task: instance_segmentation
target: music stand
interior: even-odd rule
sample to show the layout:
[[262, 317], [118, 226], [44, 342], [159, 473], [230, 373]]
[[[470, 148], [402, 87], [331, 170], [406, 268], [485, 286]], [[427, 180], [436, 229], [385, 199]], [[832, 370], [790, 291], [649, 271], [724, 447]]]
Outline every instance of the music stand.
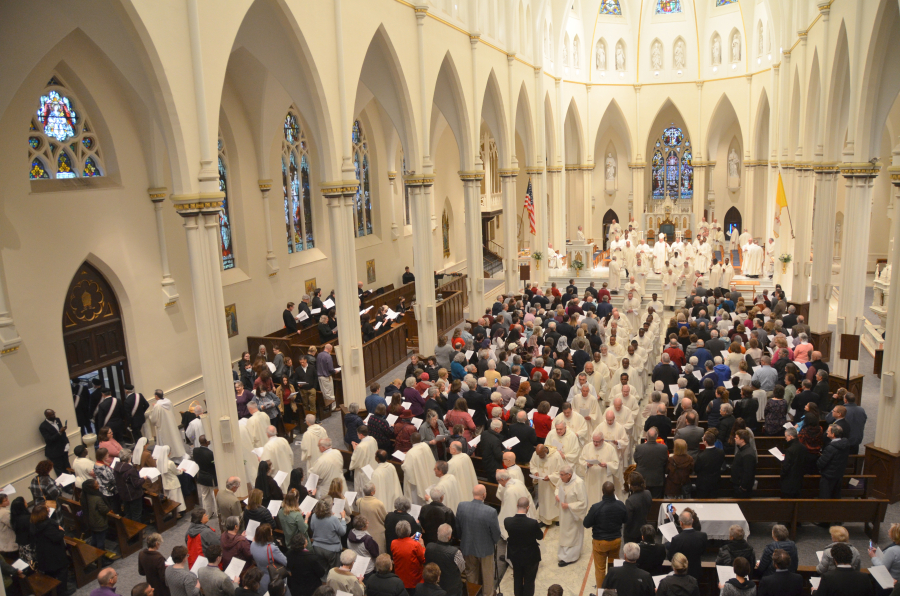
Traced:
[[859, 354], [860, 336], [853, 334], [841, 334], [840, 339], [840, 343], [839, 358], [847, 360], [847, 375], [845, 381], [845, 387], [849, 392], [850, 388], [851, 366], [851, 361], [859, 360]]

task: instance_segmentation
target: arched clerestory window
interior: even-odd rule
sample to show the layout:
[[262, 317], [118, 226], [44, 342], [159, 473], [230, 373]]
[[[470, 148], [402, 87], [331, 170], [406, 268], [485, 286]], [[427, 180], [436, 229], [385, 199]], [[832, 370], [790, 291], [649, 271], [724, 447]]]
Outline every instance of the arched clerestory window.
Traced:
[[99, 142], [93, 129], [80, 107], [76, 108], [67, 88], [57, 77], [53, 75], [39, 98], [37, 109], [30, 123], [28, 142], [28, 166], [30, 179], [35, 180], [41, 179], [86, 178], [103, 176], [103, 170]]
[[315, 244], [312, 215], [310, 183], [310, 165], [308, 143], [299, 122], [299, 118], [295, 109], [291, 108], [286, 115], [284, 123], [284, 136], [282, 146], [282, 168], [287, 245], [289, 254], [313, 248]]
[[227, 158], [223, 139], [220, 132], [218, 140], [218, 158], [219, 190], [224, 193], [222, 209], [220, 213], [220, 245], [223, 269], [227, 270], [235, 267], [235, 261], [232, 230], [230, 212], [230, 200], [228, 188], [228, 169]]
[[361, 237], [373, 234], [372, 207], [370, 188], [370, 167], [368, 145], [361, 123], [356, 119], [353, 128], [352, 138], [353, 146], [353, 158], [356, 176], [359, 185], [355, 200], [354, 218], [356, 223], [356, 236]]
[[693, 170], [691, 142], [685, 137], [683, 130], [673, 124], [666, 128], [656, 142], [651, 163], [651, 189], [652, 197], [656, 199], [662, 199], [667, 196], [673, 200], [684, 199], [689, 199], [693, 197]]

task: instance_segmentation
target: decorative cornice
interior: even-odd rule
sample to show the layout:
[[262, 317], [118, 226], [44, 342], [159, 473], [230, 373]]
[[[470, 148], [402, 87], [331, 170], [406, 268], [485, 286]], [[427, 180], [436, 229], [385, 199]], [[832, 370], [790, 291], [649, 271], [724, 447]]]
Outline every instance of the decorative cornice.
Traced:
[[801, 41], [805, 41], [808, 35], [808, 30], [798, 30], [797, 34]]
[[844, 163], [839, 164], [840, 173], [845, 177], [876, 177], [880, 172], [882, 165], [881, 163], [877, 163], [873, 164], [869, 162], [854, 163], [844, 162]]
[[796, 164], [793, 162], [785, 161], [787, 162], [782, 162], [779, 164], [782, 170], [783, 169], [794, 169]]
[[630, 162], [627, 164], [629, 168], [634, 169], [641, 169], [647, 166], [646, 162]]
[[557, 173], [562, 172], [564, 168], [561, 164], [557, 166], [547, 166], [546, 168], [547, 172], [552, 173]]
[[397, 175], [397, 171], [388, 171], [387, 174], [390, 181], [394, 181]]
[[264, 192], [271, 190], [273, 183], [274, 182], [270, 179], [261, 180], [258, 180], [258, 185], [260, 190]]
[[889, 175], [892, 182], [895, 186], [900, 186], [900, 166], [895, 166], [891, 165], [886, 170]]
[[151, 201], [155, 203], [161, 202], [165, 200], [168, 195], [168, 189], [165, 187], [160, 187], [156, 188], [148, 188], [148, 194]]
[[540, 167], [528, 167], [530, 168], [526, 168], [526, 173], [530, 175], [540, 175], [544, 173], [544, 168]]
[[328, 197], [334, 197], [342, 195], [354, 195], [358, 192], [359, 184], [358, 180], [347, 180], [345, 181], [338, 181], [322, 182], [320, 185], [320, 191], [323, 196]]
[[416, 5], [415, 7], [414, 5], [414, 10], [417, 15], [421, 14], [424, 15], [428, 13], [429, 9], [430, 8], [426, 5]]
[[820, 162], [820, 163], [813, 164], [813, 171], [816, 173], [838, 173], [840, 170], [838, 162], [824, 163]]
[[471, 171], [459, 171], [458, 174], [463, 181], [470, 180], [474, 180], [481, 181], [484, 177], [484, 170], [473, 170]]
[[744, 165], [746, 167], [767, 166], [769, 162], [766, 160], [745, 160]]
[[430, 175], [418, 174], [412, 174], [403, 177], [404, 183], [408, 186], [433, 186], [436, 177], [432, 174]]
[[509, 169], [500, 169], [499, 172], [500, 177], [517, 177], [521, 170], [517, 168], [511, 168]]
[[795, 170], [800, 171], [814, 171], [814, 164], [810, 162], [795, 162], [794, 165]]
[[0, 352], [0, 356], [4, 356], [15, 352], [19, 350], [20, 345], [17, 345], [4, 349]]
[[219, 191], [210, 193], [197, 193], [185, 195], [172, 195], [171, 198], [175, 209], [180, 215], [185, 216], [195, 215], [202, 212], [212, 212], [221, 210], [225, 196], [224, 192]]

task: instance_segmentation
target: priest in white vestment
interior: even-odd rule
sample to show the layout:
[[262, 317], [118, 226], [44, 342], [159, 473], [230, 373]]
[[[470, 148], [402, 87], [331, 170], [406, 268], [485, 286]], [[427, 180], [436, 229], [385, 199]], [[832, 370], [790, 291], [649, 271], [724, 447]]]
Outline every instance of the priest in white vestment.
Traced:
[[197, 404], [191, 409], [196, 417], [190, 422], [185, 430], [185, 436], [195, 449], [200, 446], [199, 437], [204, 436], [210, 437], [211, 435], [205, 425], [206, 421], [205, 418], [202, 418], [204, 412], [202, 405]]
[[290, 475], [294, 467], [292, 448], [286, 439], [277, 436], [277, 429], [270, 425], [267, 430], [267, 435], [268, 439], [264, 446], [260, 461], [269, 461], [277, 472], [285, 472], [285, 477], [280, 484], [282, 491], [287, 492], [290, 481]]
[[749, 230], [750, 229], [745, 229], [739, 236], [738, 242], [740, 247], [743, 247], [747, 245], [752, 241], [753, 237]]
[[626, 240], [622, 253], [625, 269], [632, 275], [636, 264], [636, 252], [631, 242]]
[[537, 490], [539, 505], [536, 511], [538, 521], [546, 525], [551, 524], [559, 518], [559, 505], [555, 498], [556, 489], [559, 482], [559, 471], [565, 463], [558, 451], [554, 448], [540, 444], [536, 446], [535, 452], [529, 463], [529, 470]]
[[585, 529], [582, 522], [588, 511], [589, 507], [584, 481], [573, 473], [573, 467], [565, 464], [560, 471], [560, 482], [557, 488], [556, 497], [560, 505], [559, 538], [557, 557], [561, 567], [578, 561], [582, 552]]
[[768, 277], [772, 277], [774, 273], [775, 247], [774, 238], [769, 238], [769, 240], [765, 246], [765, 267], [764, 269]]
[[630, 292], [634, 293], [635, 297], [639, 298], [642, 296], [642, 292], [641, 285], [637, 281], [635, 275], [632, 270], [627, 282], [624, 284], [624, 288], [626, 295]]
[[701, 237], [699, 246], [697, 250], [697, 256], [695, 260], [695, 269], [705, 274], [709, 269], [712, 258], [712, 250], [710, 245]]
[[594, 389], [592, 393], [595, 397], [600, 398], [606, 395], [608, 390], [609, 370], [606, 364], [601, 361], [596, 362], [592, 361], [585, 363], [584, 368], [584, 373], [586, 380]]
[[640, 295], [642, 296], [646, 295], [646, 283], [650, 270], [647, 264], [647, 259], [650, 257], [642, 257], [640, 254], [637, 259], [634, 274], [636, 281], [640, 288]]
[[[572, 389], [579, 391], [571, 398], [570, 402], [574, 411], [583, 417], [589, 431], [593, 428], [600, 419], [601, 410], [599, 401], [593, 386], [586, 381], [586, 374], [580, 373], [576, 381], [576, 386]], [[579, 385], [578, 380], [585, 379], [584, 383]]]
[[496, 479], [498, 485], [497, 496], [501, 503], [498, 519], [501, 531], [501, 535], [504, 540], [508, 539], [508, 535], [504, 521], [509, 517], [516, 515], [519, 499], [527, 499], [529, 510], [527, 516], [532, 519], [537, 519], [533, 500], [531, 495], [524, 483], [516, 479], [510, 478], [508, 470], [497, 470]]
[[653, 269], [655, 273], [661, 273], [664, 269], [666, 260], [668, 260], [669, 248], [667, 243], [665, 234], [660, 233], [652, 249], [653, 259]]
[[710, 270], [709, 275], [709, 288], [714, 290], [716, 288], [722, 287], [721, 284], [723, 273], [723, 269], [722, 265], [717, 260], [713, 260], [715, 261]]
[[584, 481], [585, 481], [588, 503], [593, 504], [599, 502], [602, 497], [601, 487], [605, 481], [615, 482], [615, 477], [622, 474], [619, 463], [618, 454], [613, 446], [605, 442], [603, 432], [595, 431], [592, 437], [592, 442], [584, 446], [580, 458], [580, 462], [585, 471]]
[[448, 462], [448, 473], [456, 477], [459, 484], [460, 496], [462, 500], [471, 500], [475, 486], [477, 486], [478, 482], [473, 463], [469, 455], [462, 452], [461, 442], [455, 441], [449, 446], [450, 459]]
[[572, 466], [577, 466], [578, 459], [581, 449], [581, 444], [575, 432], [568, 428], [565, 421], [560, 420], [558, 415], [554, 423], [555, 431], [549, 434], [544, 443], [554, 446], [559, 451], [561, 456]]
[[609, 275], [608, 290], [611, 292], [618, 292], [621, 284], [621, 265], [616, 256], [613, 256], [609, 263]]
[[364, 472], [363, 468], [369, 465], [373, 471], [377, 465], [375, 455], [378, 449], [377, 441], [368, 434], [368, 427], [362, 425], [356, 430], [360, 441], [352, 443], [353, 451], [348, 469], [354, 473], [354, 486], [357, 490], [370, 480], [369, 476]]
[[182, 474], [181, 470], [177, 469], [176, 464], [169, 459], [170, 447], [166, 445], [162, 445], [157, 455], [157, 469], [160, 473], [161, 482], [166, 498], [175, 502], [179, 503], [176, 511], [179, 513], [186, 511], [185, 502], [178, 477]]
[[731, 283], [734, 276], [735, 272], [734, 268], [729, 259], [726, 258], [725, 262], [723, 265], [723, 274], [721, 287], [730, 289]]
[[[460, 492], [460, 487], [457, 478], [448, 472], [448, 462], [441, 460], [435, 462], [434, 471], [437, 482], [434, 486], [442, 491], [443, 495], [443, 504], [449, 508], [455, 515], [457, 507], [463, 498]], [[426, 502], [431, 500], [430, 494], [426, 494]]]
[[268, 440], [266, 431], [271, 424], [269, 415], [259, 411], [254, 401], [247, 404], [250, 417], [247, 424], [247, 428], [254, 449], [263, 447]]
[[155, 394], [156, 399], [154, 405], [146, 414], [155, 429], [156, 445], [164, 445], [170, 447], [169, 458], [178, 459], [184, 457], [185, 453], [184, 443], [181, 436], [175, 416], [172, 402], [160, 392]]
[[662, 276], [663, 302], [664, 306], [674, 308], [676, 296], [678, 278], [673, 271], [672, 267], [669, 267]]
[[422, 442], [418, 432], [411, 434], [410, 440], [413, 445], [407, 453], [401, 466], [404, 473], [403, 485], [404, 495], [414, 504], [425, 505], [426, 501], [425, 497], [427, 489], [438, 481], [434, 474], [435, 459], [430, 447], [427, 443]]
[[[613, 408], [609, 408], [604, 415], [604, 419], [595, 429], [603, 434], [606, 442], [612, 444], [615, 449], [619, 459], [619, 468], [624, 471], [628, 453], [631, 442], [630, 434], [616, 419], [616, 415]], [[616, 494], [623, 500], [625, 495], [623, 477], [616, 479]]]
[[[511, 479], [515, 479], [521, 481], [524, 485], [525, 481], [524, 474], [521, 468], [517, 465], [515, 452], [505, 451], [502, 456], [503, 467], [509, 474]], [[527, 423], [527, 419], [524, 418], [524, 412], [519, 412], [523, 416], [523, 420]]]
[[239, 430], [241, 438], [242, 457], [246, 475], [246, 479], [251, 485], [255, 485], [257, 474], [259, 458], [252, 452], [254, 448], [247, 428], [248, 418], [243, 418], [239, 420]]
[[625, 300], [624, 300], [622, 309], [629, 326], [632, 331], [637, 329], [641, 326], [640, 321], [641, 299], [633, 291], [629, 291]]
[[346, 486], [343, 475], [343, 454], [338, 450], [332, 448], [332, 442], [330, 438], [319, 439], [318, 448], [321, 454], [319, 458], [316, 462], [309, 470], [309, 475], [316, 474], [319, 478], [316, 489], [310, 492], [313, 496], [318, 494], [322, 497], [326, 496], [334, 479], [340, 479], [342, 492], [346, 492]]
[[301, 460], [307, 463], [308, 468], [315, 464], [321, 454], [318, 448], [318, 441], [324, 438], [328, 438], [327, 431], [321, 426], [315, 422], [315, 415], [310, 414], [306, 416], [307, 431], [303, 434], [301, 442]]
[[747, 266], [741, 269], [745, 276], [756, 278], [763, 274], [764, 256], [764, 252], [762, 248], [753, 241], [746, 247], [746, 254]]
[[562, 405], [561, 410], [554, 419], [554, 426], [562, 422], [567, 426], [569, 432], [573, 432], [576, 436], [580, 446], [588, 442], [591, 430], [591, 426], [579, 412], [575, 411], [570, 402], [567, 402]]
[[376, 454], [377, 466], [371, 479], [372, 484], [375, 485], [377, 498], [384, 503], [385, 507], [389, 512], [395, 510], [395, 500], [400, 497], [404, 496], [395, 465], [388, 461], [389, 456], [385, 450], [379, 450]]

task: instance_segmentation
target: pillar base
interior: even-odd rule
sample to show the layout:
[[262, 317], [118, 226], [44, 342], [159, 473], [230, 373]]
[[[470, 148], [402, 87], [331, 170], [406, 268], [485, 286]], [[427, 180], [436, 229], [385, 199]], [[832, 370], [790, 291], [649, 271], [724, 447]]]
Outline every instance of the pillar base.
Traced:
[[845, 388], [857, 397], [857, 405], [861, 405], [861, 397], [863, 386], [864, 375], [853, 375], [850, 377], [849, 386], [846, 382], [846, 375], [840, 375], [832, 373], [828, 378], [830, 392], [834, 393], [840, 388]]
[[804, 317], [804, 321], [809, 321], [809, 316], [810, 304], [808, 301], [802, 302], [789, 300], [787, 303], [788, 306], [794, 305], [796, 309], [795, 315], [801, 315]]
[[875, 475], [875, 479], [868, 481], [873, 483], [869, 493], [873, 498], [888, 499], [892, 504], [900, 500], [900, 453], [895, 453], [876, 447], [872, 443], [865, 445], [865, 474], [870, 475]]
[[829, 362], [832, 348], [832, 339], [833, 333], [830, 331], [819, 332], [811, 331], [809, 339], [815, 351], [821, 352], [823, 361]]

